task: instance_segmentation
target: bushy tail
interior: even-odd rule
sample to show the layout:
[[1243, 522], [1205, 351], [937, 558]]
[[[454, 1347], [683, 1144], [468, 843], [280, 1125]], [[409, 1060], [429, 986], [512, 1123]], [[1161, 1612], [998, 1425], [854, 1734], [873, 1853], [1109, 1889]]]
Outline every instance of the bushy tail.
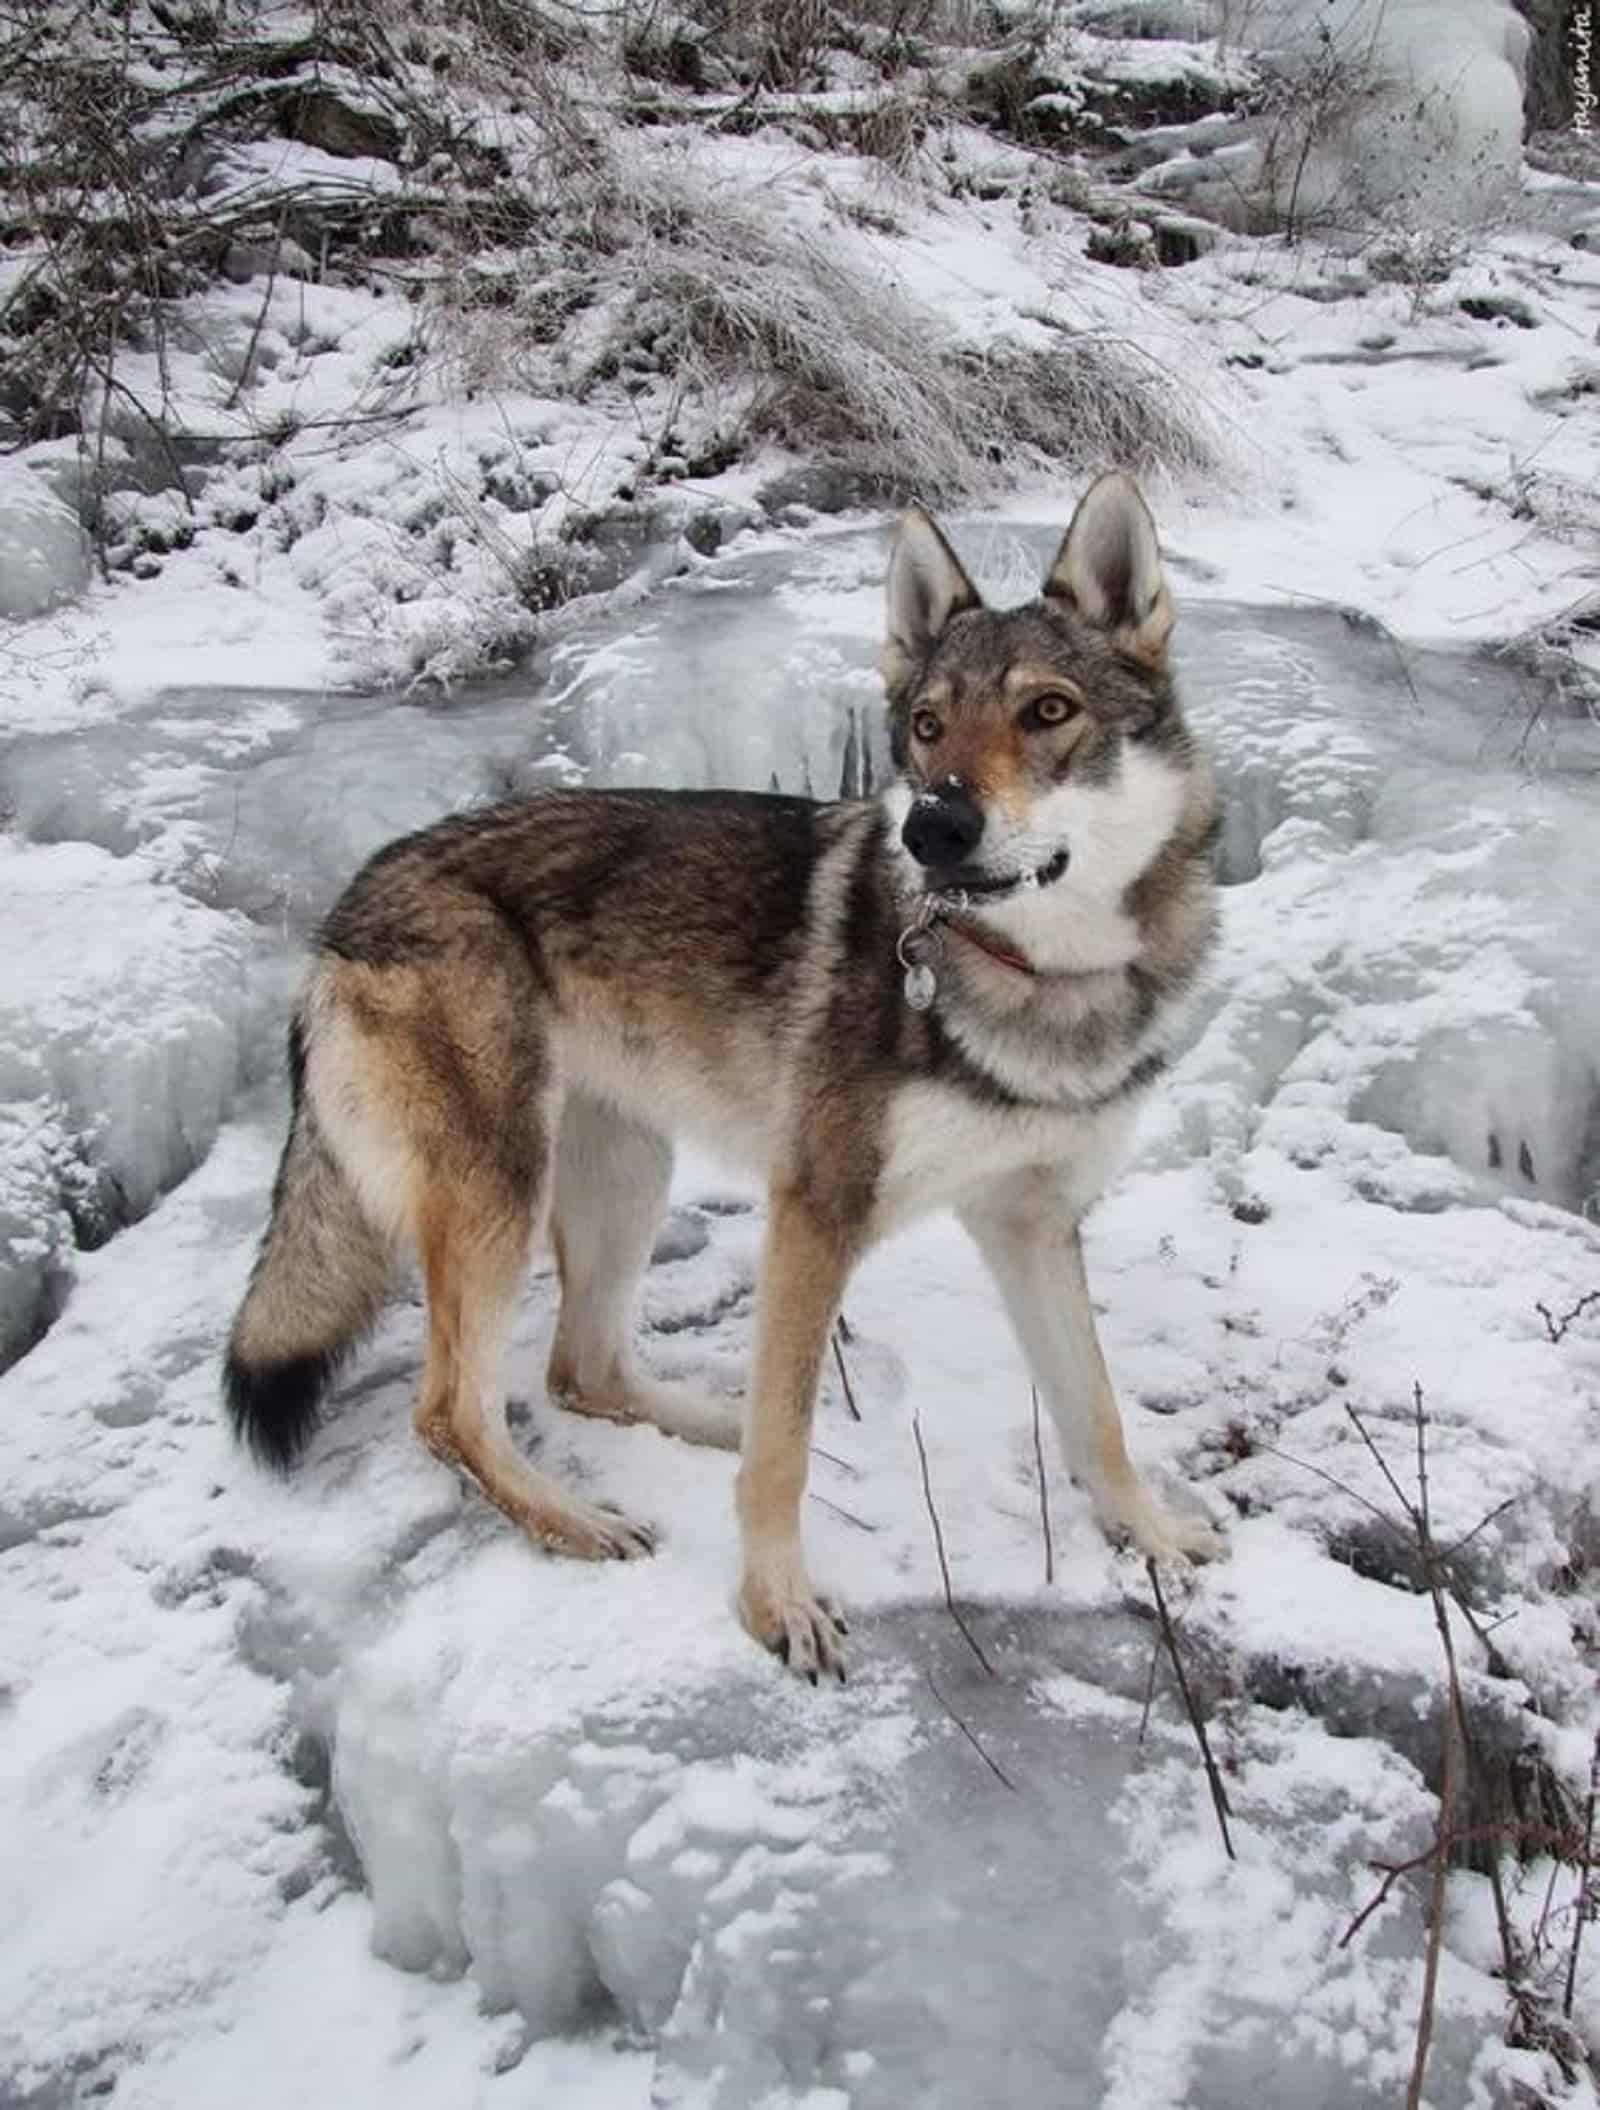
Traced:
[[284, 1472], [292, 1466], [316, 1428], [320, 1400], [339, 1366], [378, 1319], [391, 1276], [391, 1250], [361, 1210], [354, 1188], [325, 1141], [304, 1088], [304, 1040], [298, 1019], [291, 1028], [289, 1055], [294, 1097], [293, 1121], [273, 1189], [272, 1212], [247, 1292], [233, 1326], [224, 1363], [224, 1397], [234, 1432], [262, 1462]]

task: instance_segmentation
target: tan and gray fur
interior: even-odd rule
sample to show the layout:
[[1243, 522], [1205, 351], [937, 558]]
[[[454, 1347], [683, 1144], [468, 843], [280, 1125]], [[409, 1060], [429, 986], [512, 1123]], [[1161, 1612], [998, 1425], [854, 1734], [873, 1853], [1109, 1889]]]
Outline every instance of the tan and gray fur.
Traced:
[[[327, 1382], [379, 1313], [396, 1267], [414, 1255], [427, 1293], [427, 1349], [415, 1424], [422, 1441], [545, 1547], [588, 1558], [647, 1554], [652, 1528], [575, 1496], [522, 1457], [506, 1430], [501, 1350], [537, 1236], [554, 1245], [562, 1294], [546, 1385], [571, 1410], [742, 1448], [736, 1499], [744, 1547], [738, 1609], [749, 1632], [807, 1675], [842, 1671], [842, 1621], [808, 1577], [800, 1527], [820, 1361], [852, 1266], [877, 1239], [931, 1208], [954, 1207], [988, 1263], [1076, 1474], [1106, 1524], [1157, 1557], [1215, 1551], [1209, 1526], [1167, 1512], [1130, 1464], [1085, 1282], [1078, 1225], [1122, 1157], [1138, 1103], [1166, 1062], [1214, 936], [1211, 772], [1183, 726], [1165, 664], [1171, 609], [1149, 513], [1129, 480], [1111, 475], [1083, 499], [1036, 602], [1005, 613], [986, 609], [937, 527], [916, 508], [902, 517], [891, 558], [884, 671], [897, 779], [884, 799], [832, 803], [724, 792], [552, 791], [448, 819], [377, 854], [328, 917], [289, 1035], [295, 1110], [260, 1254], [227, 1350], [225, 1391], [236, 1430], [268, 1461], [287, 1467], [310, 1436]], [[665, 1204], [676, 1134], [742, 1159], [768, 1183], [752, 1377], [744, 1416], [651, 1381], [629, 1343], [633, 1299]], [[968, 903], [945, 925], [937, 997], [923, 1013], [906, 1003], [896, 945], [924, 891], [959, 888]]]

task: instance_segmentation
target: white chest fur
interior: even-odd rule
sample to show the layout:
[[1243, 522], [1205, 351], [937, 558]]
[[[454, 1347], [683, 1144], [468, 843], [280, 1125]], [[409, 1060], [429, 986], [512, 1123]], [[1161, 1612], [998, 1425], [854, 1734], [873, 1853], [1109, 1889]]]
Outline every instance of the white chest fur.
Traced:
[[1053, 1168], [1060, 1179], [1066, 1211], [1074, 1220], [1094, 1202], [1126, 1155], [1136, 1118], [1136, 1106], [1126, 1101], [1086, 1116], [1047, 1109], [983, 1106], [958, 1088], [919, 1081], [896, 1091], [890, 1107], [874, 1230], [880, 1236], [921, 1215], [958, 1204], [994, 1182], [1026, 1169]]

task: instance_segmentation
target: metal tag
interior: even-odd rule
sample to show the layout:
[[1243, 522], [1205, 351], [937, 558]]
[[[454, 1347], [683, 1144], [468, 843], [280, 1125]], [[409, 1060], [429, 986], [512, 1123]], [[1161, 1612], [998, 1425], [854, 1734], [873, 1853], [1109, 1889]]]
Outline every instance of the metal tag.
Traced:
[[933, 1005], [937, 992], [937, 978], [932, 968], [923, 961], [909, 967], [906, 972], [903, 985], [904, 998], [909, 1007], [918, 1012], [925, 1012]]

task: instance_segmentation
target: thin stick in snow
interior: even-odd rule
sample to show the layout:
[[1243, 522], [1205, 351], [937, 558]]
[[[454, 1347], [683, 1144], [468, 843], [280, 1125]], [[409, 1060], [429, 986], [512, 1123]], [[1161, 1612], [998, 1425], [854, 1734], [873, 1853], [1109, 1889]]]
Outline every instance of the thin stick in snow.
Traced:
[[843, 1352], [843, 1340], [847, 1337], [843, 1320], [841, 1316], [836, 1322], [832, 1336], [832, 1347], [848, 1410], [853, 1419], [860, 1423], [862, 1417], [856, 1401]]
[[1198, 1743], [1225, 1850], [1230, 1861], [1237, 1859], [1231, 1838], [1228, 1821], [1231, 1811], [1223, 1781], [1212, 1752], [1204, 1721], [1191, 1690], [1177, 1644], [1176, 1635], [1161, 1587], [1157, 1565], [1153, 1558], [1148, 1558], [1146, 1565], [1155, 1601], [1159, 1624], [1175, 1673], [1181, 1695]]
[[938, 1686], [931, 1672], [924, 1670], [925, 1679], [936, 1700], [952, 1722], [1003, 1786], [1013, 1792], [1018, 1792], [1017, 1785], [990, 1754], [967, 1723], [950, 1704]]
[[926, 1503], [932, 1526], [937, 1556], [941, 1572], [945, 1602], [951, 1617], [986, 1674], [993, 1678], [996, 1674], [995, 1669], [968, 1626], [955, 1602], [941, 1525], [933, 1497], [927, 1456], [918, 1416], [913, 1414], [912, 1429], [919, 1457], [922, 1484]]
[[1044, 1579], [1047, 1586], [1054, 1583], [1055, 1564], [1047, 1479], [1041, 1439], [1039, 1394], [1036, 1384], [1032, 1389], [1032, 1436], [1038, 1485], [1044, 1553]]
[[1600, 1790], [1600, 1732], [1597, 1731], [1591, 1762], [1583, 1844], [1571, 1946], [1569, 1951], [1563, 1998], [1563, 2015], [1570, 2020], [1572, 2016], [1583, 1927], [1591, 1909], [1589, 1883], [1593, 1862], [1592, 1858], [1597, 1795]]
[[876, 1534], [881, 1527], [864, 1519], [825, 1496], [811, 1489], [806, 1497], [858, 1529], [871, 1534]]
[[1543, 1301], [1536, 1301], [1534, 1308], [1543, 1320], [1549, 1341], [1558, 1346], [1572, 1325], [1592, 1307], [1600, 1303], [1600, 1289], [1581, 1295], [1569, 1311], [1557, 1317]]

